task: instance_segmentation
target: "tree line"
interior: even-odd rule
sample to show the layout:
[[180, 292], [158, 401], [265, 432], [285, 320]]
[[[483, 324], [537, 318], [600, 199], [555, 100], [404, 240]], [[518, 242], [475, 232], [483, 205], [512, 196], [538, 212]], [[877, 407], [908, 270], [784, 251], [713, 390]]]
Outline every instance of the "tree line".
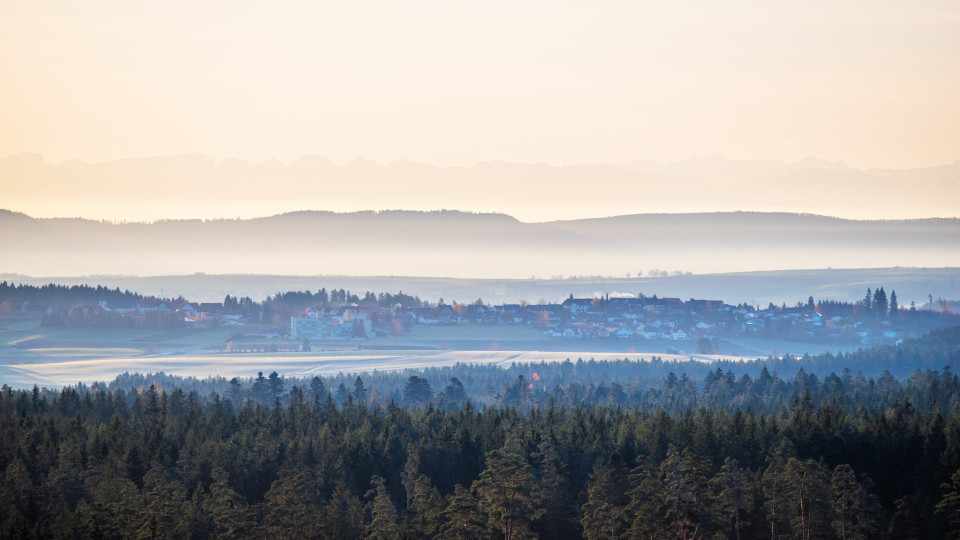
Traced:
[[[635, 356], [606, 361], [579, 358], [562, 362], [514, 363], [509, 366], [466, 364], [410, 370], [347, 373], [311, 378], [284, 377], [276, 373], [249, 378], [212, 377], [201, 379], [164, 374], [124, 373], [97, 388], [130, 392], [154, 384], [167, 391], [178, 389], [203, 395], [215, 393], [233, 398], [235, 404], [251, 399], [270, 406], [278, 398], [284, 406], [289, 403], [291, 386], [300, 386], [312, 399], [330, 394], [339, 407], [349, 400], [369, 407], [403, 403], [410, 375], [421, 379], [433, 397], [428, 403], [444, 409], [460, 407], [468, 398], [476, 408], [511, 406], [525, 410], [549, 405], [608, 405], [679, 414], [689, 408], [707, 406], [732, 412], [736, 407], [774, 415], [782, 404], [810, 390], [815, 398], [840, 394], [848, 404], [869, 402], [875, 396], [870, 381], [884, 388], [899, 389], [905, 380], [930, 377], [937, 371], [946, 385], [954, 376], [948, 366], [955, 365], [960, 355], [960, 326], [935, 330], [920, 338], [909, 339], [898, 345], [884, 345], [849, 353], [772, 357], [748, 361], [724, 361], [708, 362]], [[913, 401], [925, 407], [934, 405], [926, 396], [910, 395]], [[271, 379], [273, 391], [265, 392], [264, 379]], [[941, 401], [937, 405], [944, 411], [952, 405]]]
[[[205, 538], [939, 538], [960, 535], [960, 380], [948, 368], [919, 370], [902, 379], [887, 371], [873, 377], [846, 372], [817, 375], [804, 367], [783, 378], [764, 364], [755, 376], [707, 366], [702, 372], [615, 380], [616, 371], [639, 363], [582, 362], [500, 368], [499, 380], [481, 366], [452, 366], [440, 382], [426, 372], [408, 372], [381, 379], [379, 373], [296, 379], [261, 374], [250, 381], [215, 379], [224, 390], [205, 393], [129, 373], [110, 384], [16, 391], [6, 386], [0, 392], [0, 537]], [[905, 348], [900, 354], [929, 354], [932, 361], [957, 358], [957, 329], [938, 332]], [[543, 390], [545, 378], [584, 375], [581, 399], [569, 399], [570, 379]], [[493, 401], [477, 406], [472, 400], [478, 384], [492, 386]], [[898, 355], [899, 347], [864, 351], [862, 360]]]
[[118, 288], [112, 289], [102, 286], [75, 285], [71, 286], [61, 285], [52, 283], [40, 286], [11, 283], [3, 280], [0, 284], [0, 303], [9, 302], [11, 307], [13, 303], [20, 304], [26, 302], [34, 304], [76, 305], [85, 304], [95, 305], [102, 301], [113, 302], [133, 303], [144, 299], [143, 295], [126, 290], [122, 291]]

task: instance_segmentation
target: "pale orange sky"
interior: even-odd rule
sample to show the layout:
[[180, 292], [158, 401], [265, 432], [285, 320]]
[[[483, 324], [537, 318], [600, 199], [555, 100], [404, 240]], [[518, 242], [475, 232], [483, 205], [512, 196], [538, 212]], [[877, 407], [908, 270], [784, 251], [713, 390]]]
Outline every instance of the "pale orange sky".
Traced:
[[37, 151], [53, 162], [75, 158], [90, 161], [163, 154], [200, 153], [219, 159], [235, 157], [258, 162], [274, 156], [286, 162], [316, 153], [341, 163], [361, 155], [384, 163], [403, 158], [443, 166], [471, 164], [485, 160], [563, 164], [648, 160], [665, 161], [718, 153], [731, 157], [795, 161], [810, 154], [859, 167], [920, 167], [960, 160], [960, 4], [954, 0], [907, 1], [903, 0], [776, 2], [749, 0], [724, 2], [570, 1], [445, 1], [265, 2], [237, 1], [38, 0], [0, 2], [0, 156]]

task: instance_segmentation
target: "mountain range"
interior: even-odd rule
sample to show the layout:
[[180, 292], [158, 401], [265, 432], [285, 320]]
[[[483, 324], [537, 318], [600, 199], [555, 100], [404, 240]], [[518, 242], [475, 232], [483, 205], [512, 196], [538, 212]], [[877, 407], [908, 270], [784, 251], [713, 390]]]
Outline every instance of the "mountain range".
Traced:
[[20, 154], [0, 159], [0, 184], [4, 207], [40, 216], [93, 216], [134, 221], [196, 217], [252, 217], [313, 208], [349, 211], [377, 209], [431, 210], [445, 208], [510, 214], [528, 222], [656, 212], [681, 213], [749, 210], [812, 213], [860, 219], [955, 217], [960, 194], [960, 162], [936, 167], [909, 169], [859, 169], [810, 157], [795, 163], [755, 160], [732, 160], [717, 155], [667, 163], [637, 162], [560, 166], [489, 161], [466, 167], [439, 167], [402, 160], [383, 165], [360, 158], [341, 165], [319, 156], [305, 156], [286, 165], [274, 159], [254, 165], [238, 159], [215, 160], [203, 155], [177, 155], [87, 163], [76, 160], [52, 163], [35, 154]]
[[119, 274], [148, 276], [177, 274], [384, 275], [514, 278], [597, 275], [620, 276], [681, 271], [699, 273], [826, 268], [935, 267], [960, 266], [960, 218], [941, 218], [914, 220], [849, 220], [808, 214], [743, 212], [672, 214], [638, 214], [604, 218], [528, 223], [504, 214], [451, 211], [370, 211], [356, 212], [300, 211], [253, 219], [167, 220], [152, 222], [112, 222], [73, 218], [37, 218], [4, 209], [0, 214], [0, 272], [39, 275]]

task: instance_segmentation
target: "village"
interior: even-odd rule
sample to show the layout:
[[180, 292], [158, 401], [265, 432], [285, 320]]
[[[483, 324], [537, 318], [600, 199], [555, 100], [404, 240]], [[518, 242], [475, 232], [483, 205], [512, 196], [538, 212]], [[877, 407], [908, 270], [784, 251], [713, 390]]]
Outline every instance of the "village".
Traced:
[[396, 295], [367, 293], [361, 297], [342, 290], [278, 294], [261, 302], [227, 295], [223, 302], [191, 302], [183, 298], [163, 299], [102, 290], [100, 302], [50, 303], [5, 301], [0, 307], [0, 318], [40, 318], [42, 326], [80, 329], [87, 328], [178, 329], [183, 330], [230, 329], [235, 342], [263, 342], [280, 351], [321, 350], [333, 341], [361, 348], [366, 341], [410, 338], [414, 340], [431, 326], [431, 336], [451, 336], [471, 329], [486, 329], [487, 335], [497, 335], [497, 327], [520, 329], [539, 340], [654, 341], [688, 347], [695, 341], [698, 352], [711, 352], [719, 339], [758, 338], [856, 346], [897, 343], [939, 327], [957, 324], [960, 317], [933, 300], [925, 306], [898, 306], [895, 291], [889, 297], [881, 287], [856, 303], [809, 299], [791, 306], [769, 304], [765, 309], [744, 303], [733, 305], [717, 299], [687, 299], [646, 295], [582, 298], [571, 295], [561, 302], [488, 304], [479, 299], [470, 303], [427, 302], [401, 293]]
[[289, 338], [296, 340], [306, 339], [313, 341], [355, 339], [360, 340], [400, 334], [416, 325], [429, 326], [479, 325], [492, 326], [524, 326], [534, 328], [549, 338], [581, 340], [636, 340], [681, 341], [743, 337], [761, 337], [802, 341], [864, 345], [899, 343], [903, 338], [917, 335], [931, 325], [944, 325], [956, 316], [929, 311], [920, 313], [916, 308], [888, 310], [864, 309], [863, 304], [817, 303], [799, 303], [793, 307], [771, 305], [762, 310], [745, 304], [732, 305], [716, 300], [645, 297], [641, 295], [630, 298], [575, 298], [571, 296], [561, 303], [488, 305], [479, 301], [469, 304], [438, 304], [419, 308], [343, 306], [314, 306], [290, 317]]

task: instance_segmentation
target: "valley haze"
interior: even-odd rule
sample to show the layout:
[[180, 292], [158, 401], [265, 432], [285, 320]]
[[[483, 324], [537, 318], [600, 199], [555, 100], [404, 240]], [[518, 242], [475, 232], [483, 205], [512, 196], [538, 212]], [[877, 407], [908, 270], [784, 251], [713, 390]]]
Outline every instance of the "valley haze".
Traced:
[[618, 297], [635, 296], [640, 293], [648, 296], [721, 299], [728, 303], [764, 307], [770, 303], [791, 305], [812, 296], [816, 299], [855, 303], [863, 298], [865, 288], [881, 286], [896, 292], [905, 308], [914, 302], [921, 307], [931, 298], [960, 299], [960, 267], [788, 270], [759, 272], [744, 272], [655, 277], [591, 276], [533, 279], [491, 279], [393, 275], [387, 276], [212, 274], [134, 276], [130, 275], [38, 276], [0, 273], [0, 281], [37, 286], [48, 284], [102, 286], [112, 289], [117, 288], [155, 297], [182, 297], [201, 302], [221, 302], [228, 295], [239, 297], [247, 296], [258, 301], [283, 291], [308, 291], [344, 289], [358, 295], [368, 291], [397, 293], [401, 291], [429, 302], [472, 302], [479, 298], [488, 304], [561, 302], [571, 294], [578, 298], [603, 296]]
[[1, 272], [39, 276], [118, 275], [234, 274], [443, 276], [461, 278], [523, 279], [532, 277], [649, 275], [652, 270], [709, 273], [819, 268], [960, 267], [960, 222], [957, 218], [859, 221], [804, 214], [748, 212], [688, 214], [641, 214], [591, 219], [526, 223], [504, 214], [480, 214], [456, 211], [395, 211], [338, 213], [315, 211], [292, 212], [263, 218], [227, 220], [167, 220], [150, 223], [97, 221], [77, 218], [37, 218], [4, 209], [0, 213], [0, 249], [4, 254]]

